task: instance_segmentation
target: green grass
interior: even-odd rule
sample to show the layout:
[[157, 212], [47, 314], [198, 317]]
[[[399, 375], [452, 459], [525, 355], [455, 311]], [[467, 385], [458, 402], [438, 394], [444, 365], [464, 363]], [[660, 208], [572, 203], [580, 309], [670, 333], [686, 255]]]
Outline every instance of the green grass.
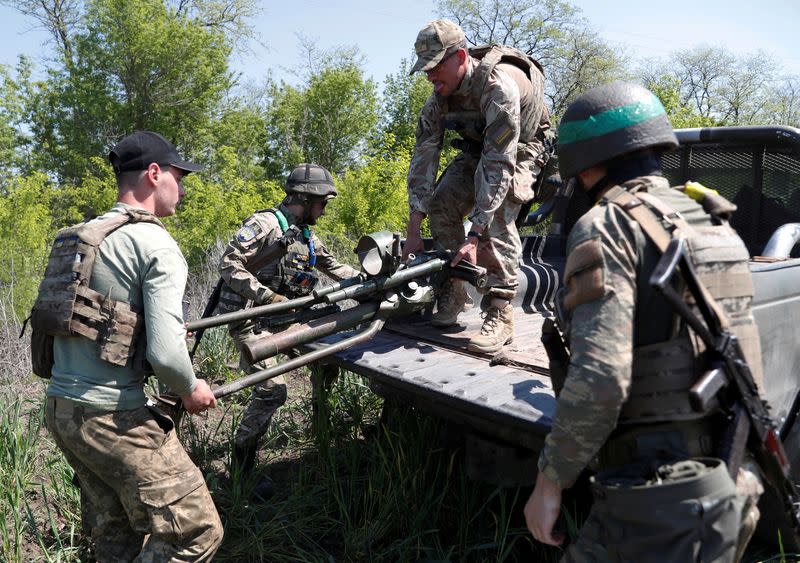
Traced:
[[[318, 411], [314, 409], [308, 372], [290, 376], [290, 400], [277, 414], [259, 454], [258, 471], [271, 475], [279, 489], [269, 504], [250, 503], [247, 492], [257, 477], [230, 476], [231, 440], [248, 395], [246, 390], [222, 402], [209, 416], [185, 417], [180, 430], [182, 442], [204, 472], [225, 525], [226, 537], [215, 561], [471, 561], [558, 560], [558, 551], [534, 551], [520, 513], [528, 492], [508, 491], [468, 481], [459, 451], [442, 447], [439, 423], [410, 409], [396, 409], [385, 425], [380, 420], [383, 400], [369, 390], [364, 380], [346, 372], [319, 401]], [[35, 396], [25, 399], [8, 395], [0, 411], [0, 512], [3, 516], [0, 532], [0, 561], [90, 561], [89, 543], [81, 527], [79, 491], [72, 483], [72, 472], [43, 428], [42, 399]]]
[[[288, 376], [290, 401], [278, 412], [259, 452], [258, 472], [270, 475], [279, 489], [269, 503], [251, 503], [247, 493], [259, 476], [231, 475], [231, 441], [250, 390], [245, 390], [220, 402], [219, 408], [206, 416], [184, 417], [180, 430], [182, 441], [205, 474], [225, 526], [225, 539], [215, 561], [223, 562], [272, 561], [558, 561], [561, 551], [536, 544], [525, 528], [521, 512], [530, 489], [504, 489], [468, 480], [461, 450], [446, 446], [441, 423], [406, 407], [393, 406], [390, 417], [381, 419], [384, 401], [369, 390], [364, 379], [345, 372], [314, 407], [308, 370]], [[34, 561], [91, 561], [90, 545], [81, 528], [79, 492], [72, 482], [72, 472], [43, 428], [41, 384], [26, 397], [7, 391], [0, 408], [0, 558], [11, 563]], [[570, 502], [565, 510], [568, 533], [574, 538], [585, 514]], [[746, 560], [779, 563], [797, 560], [792, 554], [766, 554], [753, 550]]]

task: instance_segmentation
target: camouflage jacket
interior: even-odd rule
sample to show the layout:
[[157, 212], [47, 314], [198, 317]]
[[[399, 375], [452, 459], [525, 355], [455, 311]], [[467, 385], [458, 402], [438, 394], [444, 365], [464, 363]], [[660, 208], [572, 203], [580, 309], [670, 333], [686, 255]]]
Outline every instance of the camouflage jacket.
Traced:
[[[427, 214], [430, 197], [434, 189], [445, 132], [445, 113], [479, 111], [485, 124], [483, 131], [476, 134], [483, 145], [475, 175], [475, 206], [469, 216], [471, 222], [484, 227], [490, 223], [494, 213], [504, 200], [511, 189], [518, 162], [524, 159], [534, 160], [543, 154], [544, 145], [538, 138], [520, 142], [520, 108], [525, 107], [538, 115], [548, 129], [549, 123], [543, 97], [543, 81], [528, 82], [523, 93], [513, 73], [524, 74], [517, 67], [506, 63], [497, 64], [489, 76], [477, 107], [473, 107], [476, 99], [472, 92], [474, 75], [480, 61], [471, 57], [467, 72], [457, 90], [446, 98], [433, 92], [426, 102], [419, 117], [416, 134], [416, 141], [408, 175], [409, 210]], [[530, 200], [533, 196], [532, 186], [525, 186], [528, 194], [519, 194], [519, 190], [514, 190], [520, 199]]]
[[[283, 234], [275, 214], [267, 210], [256, 213], [244, 221], [242, 226], [229, 243], [221, 259], [219, 269], [220, 275], [225, 282], [220, 301], [221, 309], [232, 310], [244, 306], [244, 301], [250, 301], [258, 304], [269, 302], [274, 292], [268, 287], [279, 274], [279, 264], [281, 260], [276, 260], [262, 267], [259, 271], [252, 273], [246, 267], [248, 261], [255, 259], [261, 250], [267, 248]], [[318, 237], [312, 233], [316, 256], [316, 268], [328, 275], [336, 281], [354, 276], [359, 273], [348, 265], [339, 263], [325, 247]], [[285, 216], [289, 225], [295, 224], [297, 220], [282, 203], [278, 208]], [[225, 302], [236, 296], [240, 297], [238, 306], [223, 307]], [[306, 246], [308, 241], [300, 234], [296, 243]], [[287, 294], [288, 299], [294, 297]]]
[[[557, 401], [555, 417], [539, 459], [539, 470], [566, 489], [572, 485], [581, 471], [593, 460], [616, 428], [620, 412], [630, 393], [634, 348], [667, 340], [672, 327], [673, 313], [664, 300], [655, 296], [648, 280], [661, 255], [636, 221], [618, 206], [601, 203], [582, 216], [569, 234], [567, 245], [567, 257], [580, 245], [588, 243], [598, 250], [595, 266], [580, 276], [589, 289], [582, 288], [583, 297], [576, 301], [573, 295], [568, 323], [571, 356], [566, 381]], [[677, 190], [670, 188], [665, 178], [650, 176], [635, 179], [623, 184], [624, 188], [642, 187], [678, 212], [693, 226], [711, 226], [711, 219], [697, 203]], [[573, 287], [570, 283], [564, 302], [569, 302]]]

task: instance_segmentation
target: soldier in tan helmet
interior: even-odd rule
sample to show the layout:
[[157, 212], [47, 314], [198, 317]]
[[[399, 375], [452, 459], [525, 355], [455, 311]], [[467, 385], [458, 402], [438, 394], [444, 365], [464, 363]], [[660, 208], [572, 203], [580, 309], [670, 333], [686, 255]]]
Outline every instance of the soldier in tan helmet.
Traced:
[[[326, 206], [337, 194], [333, 178], [328, 170], [316, 164], [303, 163], [295, 167], [289, 175], [285, 185], [286, 197], [275, 208], [260, 210], [245, 220], [228, 245], [221, 259], [219, 269], [223, 284], [218, 309], [224, 313], [310, 295], [317, 283], [319, 270], [337, 281], [359, 275], [356, 270], [337, 261], [311, 229], [324, 214]], [[234, 460], [244, 476], [255, 469], [257, 443], [267, 431], [274, 414], [288, 399], [285, 377], [279, 376], [254, 387], [251, 399], [236, 431]], [[261, 318], [255, 318], [231, 325], [230, 333], [240, 351], [247, 342], [260, 339], [276, 329], [264, 327]], [[286, 248], [284, 255], [255, 268], [251, 268], [292, 225], [301, 228], [300, 235]], [[260, 477], [251, 493], [254, 500], [265, 501], [274, 493], [273, 486], [269, 477]], [[239, 368], [250, 374], [275, 365], [277, 359], [271, 358], [252, 364], [242, 355]], [[335, 366], [322, 365], [320, 384], [330, 383], [339, 372]]]
[[[480, 333], [470, 338], [469, 350], [491, 353], [497, 351], [513, 339], [513, 308], [510, 303], [518, 287], [517, 274], [522, 245], [515, 222], [522, 204], [534, 198], [533, 185], [546, 160], [545, 137], [550, 128], [549, 117], [543, 98], [544, 76], [539, 63], [514, 48], [497, 45], [469, 49], [461, 27], [448, 20], [440, 19], [428, 23], [419, 33], [415, 45], [418, 58], [411, 72], [425, 72], [434, 89], [420, 113], [408, 178], [410, 216], [404, 253], [408, 254], [422, 248], [420, 228], [423, 219], [428, 216], [435, 246], [456, 251], [453, 264], [463, 259], [487, 268], [489, 277], [481, 304], [484, 320]], [[444, 285], [432, 323], [444, 327], [455, 324], [467, 301], [467, 292], [461, 281], [452, 280]], [[437, 180], [437, 173], [445, 132], [450, 128], [461, 137], [452, 144], [461, 151]], [[469, 229], [464, 227], [464, 217], [469, 219]]]

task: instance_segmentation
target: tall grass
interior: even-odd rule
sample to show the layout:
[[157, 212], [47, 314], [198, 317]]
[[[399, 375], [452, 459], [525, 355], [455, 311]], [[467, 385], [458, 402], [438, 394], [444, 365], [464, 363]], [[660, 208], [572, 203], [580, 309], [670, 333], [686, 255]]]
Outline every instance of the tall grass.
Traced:
[[[225, 539], [215, 560], [220, 562], [281, 561], [558, 561], [561, 551], [534, 543], [524, 526], [522, 508], [530, 490], [504, 489], [467, 480], [461, 451], [447, 446], [440, 422], [408, 408], [391, 408], [384, 417], [384, 400], [372, 393], [364, 379], [345, 372], [328, 391], [312, 399], [310, 371], [305, 369], [287, 375], [290, 400], [278, 412], [261, 446], [256, 474], [241, 475], [231, 472], [231, 441], [249, 395], [248, 389], [221, 401], [218, 409], [201, 416], [185, 417], [179, 431], [184, 445], [203, 471], [225, 525]], [[44, 385], [30, 374], [27, 339], [16, 339], [21, 326], [0, 292], [0, 317], [3, 321], [0, 348], [0, 561], [13, 563], [33, 561], [91, 561], [90, 543], [81, 523], [80, 492], [72, 483], [72, 471], [43, 428], [42, 412]], [[196, 360], [198, 370], [216, 382], [237, 376], [229, 367], [237, 356], [224, 328], [208, 331]], [[216, 276], [209, 266], [190, 285], [191, 317], [197, 318]], [[262, 472], [274, 480], [278, 493], [267, 503], [255, 503], [250, 498], [250, 490]], [[570, 534], [576, 535], [578, 524], [571, 519]], [[778, 556], [771, 561], [791, 560], [788, 556]]]

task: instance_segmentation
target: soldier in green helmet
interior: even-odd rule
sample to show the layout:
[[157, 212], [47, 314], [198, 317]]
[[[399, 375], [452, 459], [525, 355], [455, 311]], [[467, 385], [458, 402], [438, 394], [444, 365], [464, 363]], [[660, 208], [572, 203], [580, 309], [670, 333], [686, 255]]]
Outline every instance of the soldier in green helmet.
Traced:
[[[522, 51], [503, 45], [481, 46], [469, 49], [462, 29], [452, 21], [440, 19], [429, 22], [419, 33], [414, 45], [418, 58], [411, 72], [425, 72], [434, 89], [420, 113], [416, 133], [416, 141], [408, 173], [409, 215], [405, 255], [423, 248], [419, 226], [427, 216], [436, 247], [455, 251], [454, 264], [463, 259], [487, 268], [488, 282], [481, 304], [484, 320], [480, 332], [469, 339], [468, 348], [472, 351], [494, 354], [513, 339], [513, 309], [511, 302], [518, 288], [517, 275], [522, 248], [516, 222], [521, 206], [534, 198], [534, 184], [547, 159], [546, 140], [550, 132], [549, 114], [544, 102], [544, 74], [540, 64]], [[443, 285], [432, 321], [433, 326], [447, 327], [455, 324], [468, 302], [467, 291], [460, 280], [450, 280]], [[437, 173], [446, 129], [455, 131], [459, 136], [452, 144], [460, 151], [437, 180]], [[470, 227], [464, 228], [465, 216]]]
[[696, 410], [689, 401], [689, 389], [710, 366], [702, 345], [664, 298], [648, 282], [667, 244], [674, 236], [684, 237], [699, 278], [738, 337], [755, 379], [762, 380], [759, 340], [751, 309], [753, 288], [748, 267], [749, 252], [727, 221], [735, 207], [724, 199], [669, 186], [660, 169], [660, 153], [677, 147], [677, 141], [661, 103], [650, 91], [635, 84], [614, 83], [590, 90], [570, 104], [559, 127], [559, 168], [563, 179], [574, 178], [597, 204], [581, 218], [569, 234], [559, 319], [569, 343], [570, 359], [551, 429], [540, 456], [536, 486], [525, 508], [526, 523], [537, 541], [558, 546], [565, 539], [553, 529], [560, 510], [562, 490], [571, 487], [584, 469], [597, 470], [593, 480], [594, 506], [578, 537], [566, 550], [563, 561], [738, 561], [760, 517], [756, 504], [762, 490], [758, 469], [748, 458], [731, 477], [724, 461], [717, 458], [728, 421], [718, 409]]
[[[309, 295], [318, 282], [318, 271], [322, 271], [336, 281], [358, 275], [357, 271], [345, 264], [341, 264], [330, 254], [311, 228], [324, 215], [326, 204], [337, 195], [332, 174], [320, 165], [303, 163], [295, 167], [289, 175], [285, 185], [286, 197], [277, 207], [257, 211], [245, 221], [229, 243], [221, 259], [219, 270], [223, 283], [218, 308], [222, 314], [257, 305], [263, 305]], [[286, 381], [281, 375], [254, 387], [251, 399], [236, 431], [234, 457], [243, 474], [249, 473], [254, 467], [258, 441], [264, 435], [275, 412], [287, 399]], [[251, 272], [247, 264], [258, 262], [260, 253], [266, 250], [292, 226], [300, 227], [301, 233], [286, 249], [286, 254], [279, 259], [258, 267], [257, 271]], [[232, 325], [229, 330], [240, 351], [248, 341], [262, 337], [269, 333], [261, 328], [257, 318]], [[250, 374], [265, 369], [275, 364], [274, 357], [251, 365], [242, 354], [239, 368]], [[254, 498], [262, 500], [272, 495], [271, 481], [263, 477], [253, 489]], [[335, 376], [336, 370], [325, 365], [325, 378], [330, 379]]]

